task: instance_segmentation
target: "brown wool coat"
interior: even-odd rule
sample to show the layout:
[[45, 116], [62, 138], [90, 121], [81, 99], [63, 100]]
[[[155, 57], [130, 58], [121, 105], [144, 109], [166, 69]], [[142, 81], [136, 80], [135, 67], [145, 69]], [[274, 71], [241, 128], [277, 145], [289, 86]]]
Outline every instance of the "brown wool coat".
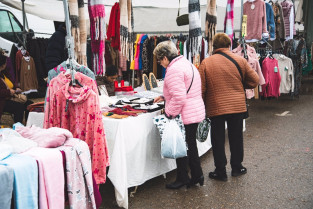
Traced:
[[[202, 89], [202, 93], [203, 99], [205, 103], [206, 112], [206, 116], [209, 117], [217, 116], [227, 114], [239, 113], [247, 111], [246, 110], [244, 89], [243, 87], [240, 74], [234, 63], [225, 57], [219, 54], [215, 54], [203, 60], [200, 66], [199, 70], [201, 77]], [[243, 76], [245, 88], [252, 89], [256, 87], [259, 83], [259, 79], [258, 75], [249, 65], [245, 59], [241, 57], [230, 52], [228, 48], [223, 48], [215, 51], [215, 52], [220, 51], [225, 53], [234, 59], [239, 65], [241, 69]]]

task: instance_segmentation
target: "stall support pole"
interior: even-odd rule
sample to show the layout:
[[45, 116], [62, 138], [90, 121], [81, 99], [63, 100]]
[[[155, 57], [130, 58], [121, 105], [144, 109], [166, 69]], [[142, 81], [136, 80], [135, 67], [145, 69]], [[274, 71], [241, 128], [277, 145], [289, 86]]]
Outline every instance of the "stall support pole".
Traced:
[[71, 35], [71, 24], [69, 19], [69, 15], [68, 4], [67, 0], [63, 0], [64, 9], [65, 17], [66, 29], [67, 33], [66, 40], [66, 46], [68, 50], [69, 63], [71, 71], [72, 80], [72, 84], [75, 85], [76, 85], [74, 77], [73, 65], [74, 53], [74, 43], [73, 39]]
[[23, 44], [25, 48], [26, 46], [26, 36], [25, 31], [26, 33], [25, 26], [26, 19], [25, 15], [26, 17], [25, 13], [25, 9], [24, 4], [25, 0], [21, 0], [22, 2], [22, 10], [23, 24], [23, 31], [22, 35], [23, 39]]

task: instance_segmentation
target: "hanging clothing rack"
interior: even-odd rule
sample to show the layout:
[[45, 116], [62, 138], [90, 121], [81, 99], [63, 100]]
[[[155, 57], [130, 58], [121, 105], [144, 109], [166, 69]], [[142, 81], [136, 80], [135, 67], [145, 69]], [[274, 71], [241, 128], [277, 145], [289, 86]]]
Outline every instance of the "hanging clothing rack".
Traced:
[[63, 0], [64, 9], [65, 17], [66, 29], [67, 33], [65, 43], [66, 41], [66, 47], [68, 50], [68, 54], [69, 64], [68, 68], [70, 68], [72, 81], [72, 85], [76, 85], [74, 75], [74, 69], [73, 71], [74, 65], [74, 41], [72, 36], [71, 35], [71, 24], [69, 19], [69, 15], [68, 4], [67, 0]]

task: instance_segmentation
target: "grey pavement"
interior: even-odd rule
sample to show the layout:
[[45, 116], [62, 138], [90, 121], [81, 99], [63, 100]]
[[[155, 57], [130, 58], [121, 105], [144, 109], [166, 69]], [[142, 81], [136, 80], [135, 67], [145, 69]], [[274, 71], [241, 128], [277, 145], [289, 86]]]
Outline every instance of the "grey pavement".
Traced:
[[[277, 99], [267, 100], [250, 100], [250, 117], [246, 122], [246, 130], [244, 134], [244, 145], [245, 155], [243, 165], [247, 167], [248, 174], [238, 177], [231, 177], [229, 164], [227, 166], [228, 182], [219, 182], [208, 178], [208, 173], [214, 170], [213, 154], [211, 150], [201, 157], [201, 162], [205, 177], [204, 187], [196, 186], [188, 189], [184, 188], [177, 190], [167, 190], [164, 185], [175, 180], [176, 171], [169, 172], [166, 179], [161, 176], [150, 180], [138, 187], [134, 197], [129, 197], [129, 209], [166, 208], [213, 208], [219, 209], [242, 208], [255, 209], [262, 208], [293, 209], [297, 208], [306, 209], [313, 208], [313, 80], [312, 76], [304, 78], [303, 91], [299, 98], [293, 98], [289, 96], [282, 96]], [[115, 201], [113, 185], [109, 182], [100, 188], [103, 200], [102, 208], [118, 208]], [[226, 147], [227, 158], [229, 162], [229, 148], [227, 142]], [[135, 189], [130, 187], [129, 192]]]

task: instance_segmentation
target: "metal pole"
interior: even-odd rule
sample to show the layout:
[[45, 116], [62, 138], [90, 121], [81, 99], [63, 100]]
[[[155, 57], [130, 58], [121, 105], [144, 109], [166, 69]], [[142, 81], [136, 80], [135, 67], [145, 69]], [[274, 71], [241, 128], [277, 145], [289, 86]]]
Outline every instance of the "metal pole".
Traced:
[[65, 17], [66, 29], [67, 33], [66, 40], [66, 46], [68, 49], [68, 54], [70, 67], [72, 80], [72, 84], [75, 85], [76, 85], [74, 75], [73, 67], [74, 51], [74, 43], [73, 39], [71, 35], [71, 26], [69, 18], [68, 4], [67, 0], [63, 0], [64, 9]]
[[26, 33], [25, 26], [25, 18], [26, 20], [25, 15], [25, 9], [24, 4], [25, 0], [21, 0], [22, 2], [22, 10], [23, 24], [23, 33], [22, 31], [23, 43], [24, 47], [26, 47], [26, 36], [25, 31]]
[[73, 56], [74, 54], [73, 44], [72, 40], [73, 42], [71, 35], [71, 24], [69, 18], [68, 4], [67, 0], [63, 0], [64, 9], [65, 17], [66, 29], [67, 33], [66, 40], [66, 46], [68, 49], [68, 54], [70, 59], [75, 57]]
[[240, 28], [240, 38], [242, 35], [242, 28], [243, 14], [243, 0], [241, 0], [241, 15]]

